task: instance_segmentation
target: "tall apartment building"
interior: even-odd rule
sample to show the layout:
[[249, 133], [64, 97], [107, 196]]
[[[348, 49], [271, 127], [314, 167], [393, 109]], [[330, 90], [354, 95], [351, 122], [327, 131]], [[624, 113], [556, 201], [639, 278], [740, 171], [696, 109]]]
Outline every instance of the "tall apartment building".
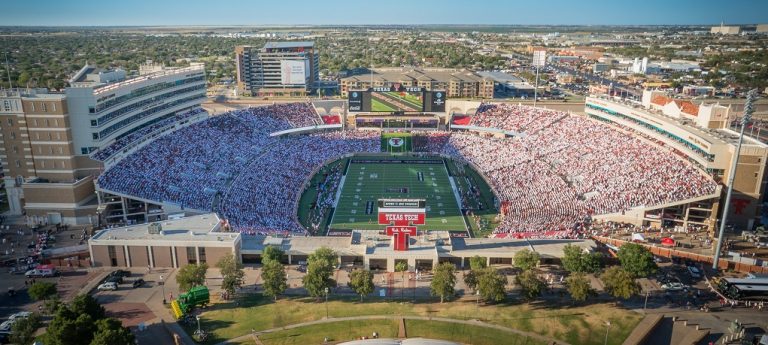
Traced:
[[255, 96], [304, 96], [313, 91], [319, 79], [319, 54], [316, 49], [313, 42], [268, 42], [261, 49], [251, 46], [237, 46], [235, 50], [236, 58], [237, 86], [243, 93]]
[[62, 94], [49, 94], [46, 89], [26, 90], [0, 90], [0, 138], [2, 145], [0, 155], [2, 161], [5, 189], [11, 214], [19, 215], [24, 213], [36, 222], [59, 223], [84, 223], [90, 220], [89, 216], [95, 213], [97, 205], [95, 198], [92, 171], [99, 168], [96, 165], [76, 157], [71, 128], [71, 119], [66, 96]]
[[484, 76], [472, 71], [463, 69], [433, 68], [422, 69], [408, 68], [374, 68], [368, 73], [361, 73], [340, 79], [340, 90], [342, 97], [347, 97], [348, 91], [353, 90], [364, 90], [375, 87], [392, 87], [395, 83], [408, 87], [419, 87], [428, 90], [444, 90], [449, 98], [493, 98], [494, 87], [495, 83], [493, 78]]
[[206, 97], [204, 68], [200, 66], [170, 69], [143, 68], [147, 74], [126, 79], [126, 72], [120, 69], [104, 70], [88, 65], [76, 73], [64, 93], [48, 93], [46, 89], [0, 90], [0, 149], [6, 193], [12, 215], [28, 215], [33, 223], [96, 224], [98, 202], [93, 181], [103, 168], [103, 164], [90, 158], [89, 153], [104, 147], [129, 134], [182, 112], [198, 108]]

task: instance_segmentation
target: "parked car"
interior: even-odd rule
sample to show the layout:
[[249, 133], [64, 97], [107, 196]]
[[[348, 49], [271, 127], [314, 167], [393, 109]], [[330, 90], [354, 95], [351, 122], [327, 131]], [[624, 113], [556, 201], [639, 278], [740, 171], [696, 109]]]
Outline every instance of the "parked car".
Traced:
[[131, 272], [126, 270], [122, 270], [118, 269], [110, 273], [110, 276], [116, 276], [125, 277], [129, 277], [131, 273]]
[[136, 288], [141, 286], [144, 285], [145, 281], [144, 280], [140, 278], [141, 279], [134, 280], [132, 284], [133, 288]]
[[664, 284], [660, 287], [664, 290], [669, 291], [680, 291], [684, 290], [688, 288], [688, 286], [678, 282], [672, 282], [670, 283]]
[[28, 278], [49, 277], [53, 277], [58, 275], [58, 271], [54, 270], [56, 269], [51, 269], [48, 268], [44, 269], [33, 269], [26, 272], [25, 275]]
[[693, 266], [688, 266], [688, 271], [692, 278], [701, 278], [701, 271], [697, 268]]
[[10, 321], [14, 321], [21, 318], [28, 318], [31, 314], [31, 312], [26, 311], [22, 311], [11, 315], [9, 318]]
[[105, 291], [109, 290], [114, 291], [118, 289], [118, 285], [116, 283], [112, 282], [105, 282], [97, 287], [97, 290], [101, 291]]
[[118, 276], [113, 276], [111, 277], [107, 277], [105, 281], [104, 281], [105, 283], [108, 282], [114, 283], [119, 285], [119, 284], [123, 283], [123, 278]]

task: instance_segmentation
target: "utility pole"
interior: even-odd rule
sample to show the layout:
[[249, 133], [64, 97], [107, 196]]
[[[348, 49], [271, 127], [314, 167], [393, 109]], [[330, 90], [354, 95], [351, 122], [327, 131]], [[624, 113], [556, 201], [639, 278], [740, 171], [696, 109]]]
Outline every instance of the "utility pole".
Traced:
[[12, 82], [10, 73], [8, 55], [6, 51], [5, 55], [6, 65], [6, 72], [8, 79], [9, 85], [9, 89], [12, 89]]
[[715, 249], [713, 264], [713, 270], [717, 270], [719, 265], [720, 253], [722, 249], [722, 243], [724, 238], [724, 234], [727, 223], [728, 215], [733, 189], [733, 184], [740, 154], [740, 151], [744, 137], [745, 126], [750, 122], [754, 109], [753, 104], [757, 97], [757, 89], [751, 89], [748, 93], [744, 108], [744, 113], [741, 119], [741, 126], [739, 138], [735, 152], [735, 156], [732, 160], [732, 164], [729, 171], [728, 184], [728, 188], [725, 203], [723, 210], [717, 243]]

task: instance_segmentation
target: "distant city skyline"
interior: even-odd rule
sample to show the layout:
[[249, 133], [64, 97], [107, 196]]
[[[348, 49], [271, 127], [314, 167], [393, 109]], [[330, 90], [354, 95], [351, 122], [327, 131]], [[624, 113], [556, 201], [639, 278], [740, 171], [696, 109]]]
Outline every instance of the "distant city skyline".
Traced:
[[714, 25], [723, 21], [727, 24], [745, 24], [768, 23], [768, 1], [732, 0], [727, 2], [684, 0], [676, 1], [650, 0], [626, 2], [604, 0], [582, 1], [573, 0], [525, 1], [494, 0], [482, 1], [449, 0], [435, 1], [392, 0], [373, 2], [361, 0], [353, 1], [331, 0], [322, 1], [296, 0], [281, 2], [266, 2], [242, 0], [228, 0], [217, 2], [207, 0], [171, 1], [136, 0], [127, 2], [116, 2], [89, 0], [72, 1], [50, 0], [32, 1], [7, 1], [1, 5], [0, 26], [191, 26], [242, 25], [246, 26], [293, 25], [466, 24], [529, 25]]

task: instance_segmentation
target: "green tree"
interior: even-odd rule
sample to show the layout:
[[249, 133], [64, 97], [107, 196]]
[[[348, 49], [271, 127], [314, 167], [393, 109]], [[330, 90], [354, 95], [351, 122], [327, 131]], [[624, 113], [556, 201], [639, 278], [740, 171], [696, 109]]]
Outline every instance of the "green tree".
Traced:
[[505, 296], [506, 277], [497, 270], [491, 267], [488, 267], [477, 271], [478, 289], [479, 295], [486, 301], [493, 301], [498, 302], [503, 300]]
[[639, 244], [631, 243], [627, 243], [620, 247], [617, 255], [621, 263], [621, 267], [631, 274], [633, 278], [646, 277], [655, 272], [657, 268], [657, 266], [653, 259], [653, 256], [647, 248]]
[[617, 298], [628, 299], [639, 292], [639, 286], [635, 281], [633, 275], [623, 268], [618, 266], [613, 266], [604, 271], [600, 278], [604, 285], [607, 292], [611, 295]]
[[348, 284], [350, 288], [358, 294], [359, 294], [362, 302], [364, 296], [374, 292], [373, 273], [368, 270], [357, 269], [352, 271], [350, 275], [350, 281]]
[[35, 339], [34, 334], [41, 325], [40, 318], [37, 313], [32, 313], [29, 317], [17, 319], [12, 326], [10, 339], [11, 343], [22, 345], [32, 344]]
[[515, 253], [514, 258], [514, 266], [519, 268], [523, 270], [523, 271], [527, 271], [539, 265], [540, 255], [536, 252], [534, 252], [526, 248]]
[[487, 262], [487, 258], [478, 256], [479, 255], [476, 255], [470, 258], [470, 266], [471, 270], [480, 270], [486, 267]]
[[19, 76], [17, 81], [17, 85], [20, 89], [21, 88], [28, 86], [26, 84], [30, 81], [31, 77], [30, 73], [26, 71], [23, 71]]
[[575, 273], [567, 277], [566, 280], [567, 289], [571, 297], [574, 301], [581, 302], [586, 300], [593, 292], [591, 285], [589, 280], [584, 273]]
[[90, 345], [135, 345], [135, 338], [128, 328], [123, 327], [121, 322], [113, 318], [107, 318], [96, 321], [96, 330], [93, 336], [93, 339], [90, 343]]
[[273, 297], [276, 302], [278, 295], [282, 294], [287, 288], [287, 276], [283, 265], [278, 260], [269, 260], [264, 263], [261, 275], [262, 275], [264, 294]]
[[58, 311], [47, 327], [46, 332], [43, 338], [43, 343], [47, 345], [76, 345], [89, 344], [93, 339], [93, 334], [96, 329], [93, 318], [87, 314], [78, 314], [63, 305]]
[[564, 269], [570, 272], [594, 273], [600, 270], [600, 253], [587, 253], [581, 248], [575, 245], [567, 244], [563, 250], [564, 254], [561, 261]]
[[338, 257], [332, 249], [325, 247], [321, 247], [308, 256], [308, 263], [307, 272], [302, 281], [305, 288], [311, 296], [318, 298], [326, 294], [326, 290], [335, 286], [335, 281], [331, 279], [335, 266], [338, 261]]
[[266, 262], [270, 260], [274, 260], [279, 262], [281, 261], [284, 254], [284, 253], [281, 249], [276, 246], [270, 245], [268, 245], [264, 250], [264, 251], [262, 255], [262, 264], [266, 264]]
[[454, 294], [454, 289], [456, 281], [455, 273], [455, 266], [447, 261], [438, 265], [435, 270], [430, 287], [431, 293], [434, 296], [440, 296], [440, 302], [443, 303], [445, 298]]
[[478, 280], [478, 272], [475, 270], [470, 270], [469, 272], [464, 274], [463, 279], [464, 282], [473, 292], [477, 290]]
[[546, 283], [541, 279], [540, 279], [535, 271], [531, 270], [527, 270], [516, 276], [516, 282], [521, 288], [521, 292], [524, 298], [528, 300], [533, 300], [541, 295], [542, 291], [546, 287]]
[[106, 312], [103, 306], [101, 306], [97, 300], [92, 296], [88, 294], [80, 294], [73, 299], [69, 304], [69, 310], [78, 315], [88, 314], [93, 320], [97, 320], [102, 319], [106, 317]]
[[395, 272], [404, 272], [408, 270], [408, 265], [406, 261], [400, 261], [396, 263], [395, 268]]
[[28, 293], [31, 298], [37, 301], [50, 299], [57, 294], [57, 287], [55, 283], [45, 282], [37, 282], [28, 287]]
[[178, 284], [181, 291], [187, 291], [194, 286], [203, 285], [205, 281], [205, 277], [207, 272], [208, 266], [205, 262], [200, 264], [190, 264], [183, 267], [178, 271], [176, 278]]
[[243, 265], [235, 259], [234, 255], [230, 253], [225, 255], [218, 261], [216, 265], [220, 270], [223, 278], [222, 283], [222, 289], [230, 295], [234, 295], [237, 289], [241, 287], [244, 281], [245, 274], [243, 270]]
[[319, 299], [321, 297], [326, 295], [326, 290], [330, 289], [334, 284], [334, 282], [331, 278], [331, 272], [320, 262], [310, 262], [308, 265], [307, 272], [302, 281], [304, 288], [308, 291], [309, 295]]

